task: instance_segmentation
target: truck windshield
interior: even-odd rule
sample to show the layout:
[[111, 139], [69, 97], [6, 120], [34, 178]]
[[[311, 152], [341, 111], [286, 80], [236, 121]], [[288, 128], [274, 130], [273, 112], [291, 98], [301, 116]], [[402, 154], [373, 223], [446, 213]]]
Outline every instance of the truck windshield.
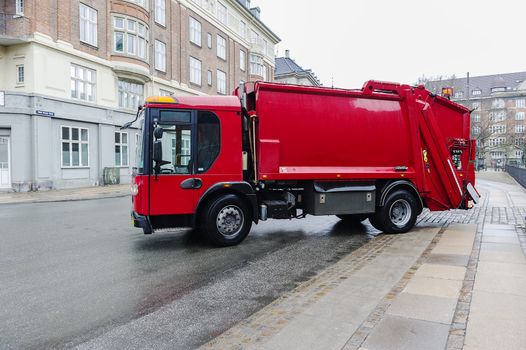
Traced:
[[136, 142], [136, 159], [135, 157], [136, 164], [135, 169], [138, 174], [142, 174], [143, 173], [144, 161], [143, 157], [144, 127], [144, 111], [140, 114], [138, 122], [138, 132]]

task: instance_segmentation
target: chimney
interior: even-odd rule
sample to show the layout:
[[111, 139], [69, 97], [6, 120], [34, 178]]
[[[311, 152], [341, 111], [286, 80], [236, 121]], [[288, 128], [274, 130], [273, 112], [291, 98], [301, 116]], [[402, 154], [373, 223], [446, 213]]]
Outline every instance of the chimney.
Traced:
[[258, 7], [253, 7], [255, 8], [250, 8], [251, 13], [258, 19], [260, 19], [260, 17], [261, 9]]
[[286, 58], [290, 58], [290, 50], [288, 49], [286, 50], [285, 51], [285, 56]]

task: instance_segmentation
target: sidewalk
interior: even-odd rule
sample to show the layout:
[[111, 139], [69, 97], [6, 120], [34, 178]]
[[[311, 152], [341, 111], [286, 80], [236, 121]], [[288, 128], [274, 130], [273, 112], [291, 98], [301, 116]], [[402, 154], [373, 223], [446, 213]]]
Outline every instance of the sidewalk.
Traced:
[[526, 342], [524, 322], [526, 315], [526, 237], [524, 229], [524, 216], [526, 212], [526, 191], [505, 173], [492, 173], [480, 176], [478, 186], [483, 195], [483, 201], [476, 210], [439, 213], [424, 213], [420, 219], [418, 228], [404, 235], [381, 235], [319, 274], [203, 346], [204, 349], [351, 349], [355, 350], [398, 349], [446, 349], [456, 350], [523, 349]]
[[124, 185], [97, 186], [82, 188], [66, 189], [31, 192], [0, 192], [0, 204], [40, 203], [47, 202], [72, 201], [95, 199], [119, 197], [123, 197], [130, 194], [130, 184], [122, 184]]

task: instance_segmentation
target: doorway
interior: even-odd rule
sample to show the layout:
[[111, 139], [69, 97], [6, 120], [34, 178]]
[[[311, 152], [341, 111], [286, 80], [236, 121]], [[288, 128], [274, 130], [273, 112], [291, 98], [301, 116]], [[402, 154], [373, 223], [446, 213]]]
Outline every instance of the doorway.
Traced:
[[10, 158], [10, 137], [6, 136], [0, 136], [0, 189], [11, 188], [11, 179]]

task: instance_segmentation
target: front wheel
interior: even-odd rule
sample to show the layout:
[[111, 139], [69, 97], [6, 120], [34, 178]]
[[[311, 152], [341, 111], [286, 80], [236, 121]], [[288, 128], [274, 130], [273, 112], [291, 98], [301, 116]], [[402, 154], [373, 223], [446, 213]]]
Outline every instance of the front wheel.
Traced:
[[201, 227], [205, 237], [213, 244], [219, 246], [231, 246], [236, 245], [245, 239], [249, 232], [252, 225], [252, 216], [245, 204], [240, 198], [232, 194], [219, 197], [211, 201], [206, 207], [203, 213]]
[[405, 190], [399, 190], [392, 193], [388, 196], [384, 206], [377, 208], [377, 211], [370, 219], [371, 224], [376, 228], [386, 233], [404, 233], [409, 231], [415, 224], [418, 213], [418, 205], [417, 200], [414, 195]]

